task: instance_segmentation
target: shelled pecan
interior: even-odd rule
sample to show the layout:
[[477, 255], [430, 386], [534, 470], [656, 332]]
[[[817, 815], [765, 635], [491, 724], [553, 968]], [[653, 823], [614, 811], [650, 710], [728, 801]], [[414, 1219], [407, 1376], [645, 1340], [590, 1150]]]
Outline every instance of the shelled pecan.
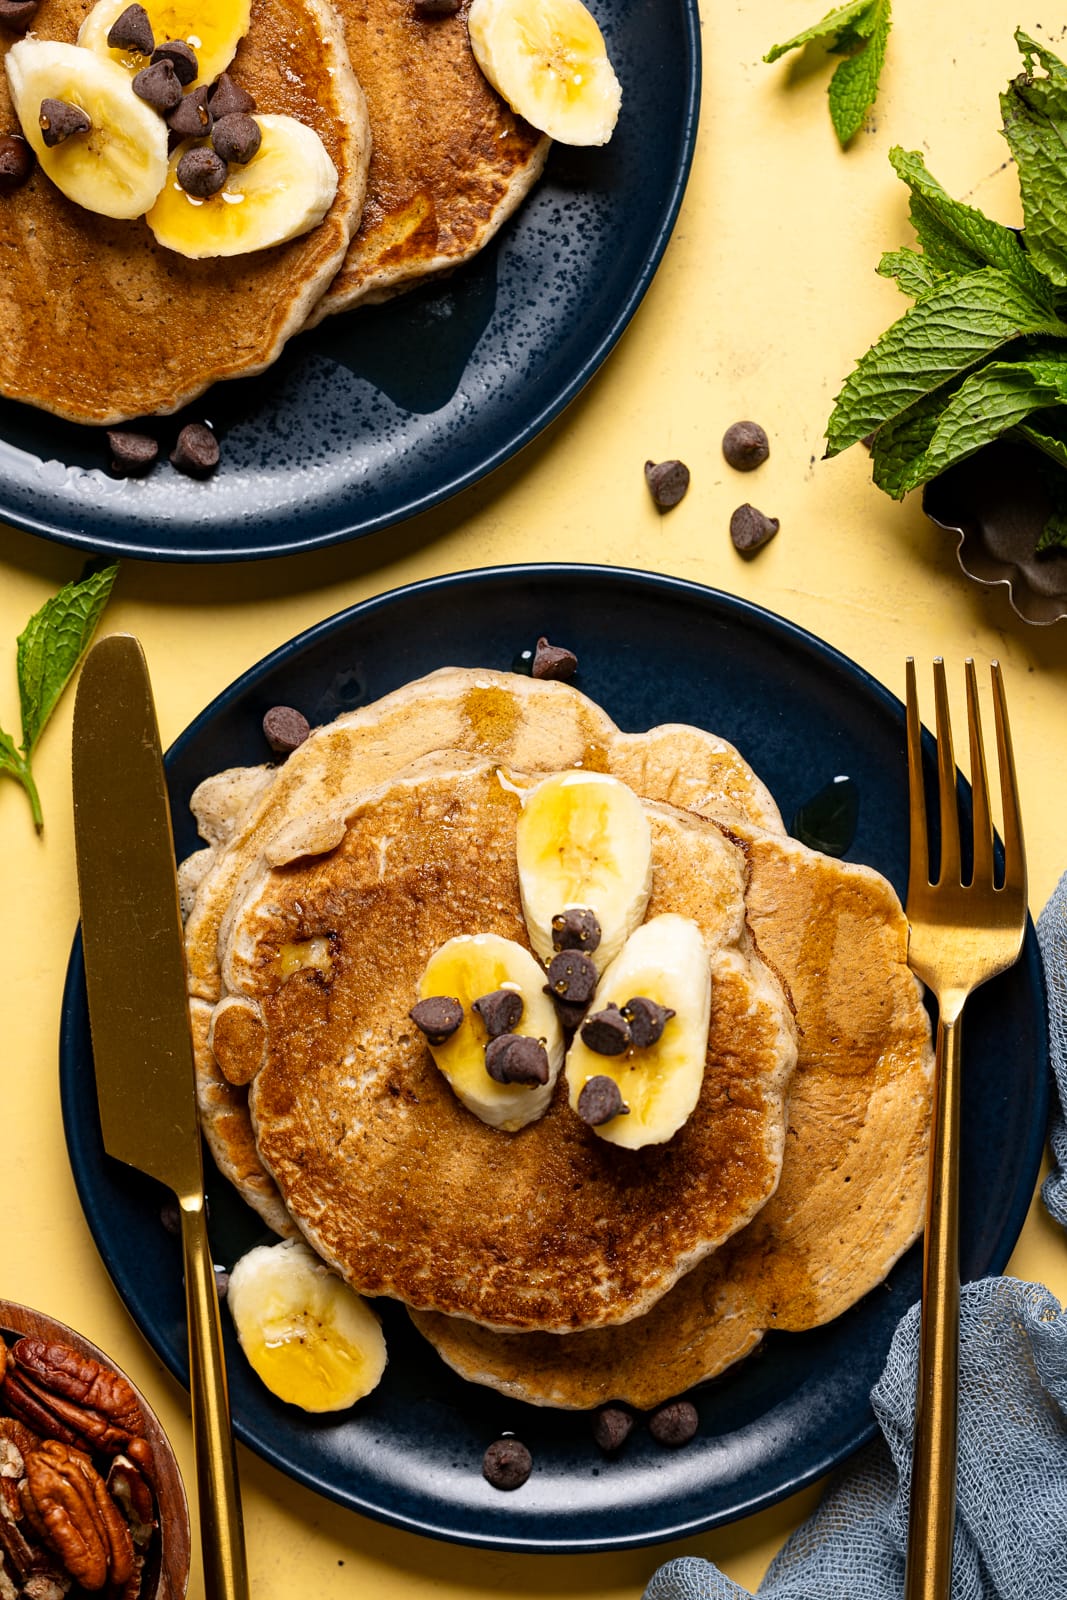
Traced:
[[54, 1440], [46, 1440], [27, 1454], [25, 1461], [26, 1476], [19, 1486], [26, 1520], [82, 1587], [93, 1593], [108, 1584], [122, 1589], [135, 1571], [131, 1532], [88, 1455]]

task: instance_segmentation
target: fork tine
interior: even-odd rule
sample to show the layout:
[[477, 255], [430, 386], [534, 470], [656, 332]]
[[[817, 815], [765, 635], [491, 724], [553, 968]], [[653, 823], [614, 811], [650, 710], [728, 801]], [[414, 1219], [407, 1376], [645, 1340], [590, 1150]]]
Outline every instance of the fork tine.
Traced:
[[1004, 887], [1019, 891], [1026, 903], [1027, 879], [1017, 779], [1000, 662], [995, 660], [991, 666], [995, 723], [1002, 796], [1005, 866]]
[[956, 772], [944, 661], [939, 656], [933, 663], [938, 754], [940, 829], [941, 840], [938, 884], [959, 883], [961, 874], [959, 817], [957, 805]]
[[968, 658], [965, 664], [968, 727], [973, 808], [973, 850], [972, 883], [979, 886], [993, 883], [993, 831], [990, 811], [988, 783], [975, 664], [973, 658]]
[[922, 769], [921, 726], [919, 715], [914, 657], [906, 660], [906, 720], [909, 791], [909, 871], [908, 898], [911, 902], [919, 890], [929, 886], [930, 876], [926, 813]]

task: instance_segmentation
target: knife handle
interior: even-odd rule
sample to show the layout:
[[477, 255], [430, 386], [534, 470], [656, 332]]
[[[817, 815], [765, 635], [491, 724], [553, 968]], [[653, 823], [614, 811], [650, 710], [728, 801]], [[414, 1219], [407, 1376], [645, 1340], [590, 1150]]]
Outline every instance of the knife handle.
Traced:
[[246, 1600], [249, 1594], [243, 1524], [222, 1346], [218, 1296], [207, 1232], [202, 1195], [180, 1196], [190, 1357], [190, 1389], [205, 1591], [206, 1600]]

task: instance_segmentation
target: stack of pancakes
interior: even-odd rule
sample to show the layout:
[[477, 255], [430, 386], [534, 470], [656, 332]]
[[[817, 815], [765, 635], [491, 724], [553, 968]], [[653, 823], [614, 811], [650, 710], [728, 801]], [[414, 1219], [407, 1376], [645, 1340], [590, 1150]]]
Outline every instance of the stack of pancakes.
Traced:
[[[0, 285], [0, 392], [76, 421], [105, 424], [178, 409], [219, 379], [256, 373], [275, 360], [289, 336], [326, 315], [392, 293], [474, 256], [518, 205], [542, 171], [549, 141], [510, 112], [475, 64], [467, 36], [465, 4], [457, 14], [419, 21], [409, 0], [253, 0], [250, 26], [229, 71], [253, 95], [259, 112], [289, 114], [315, 129], [339, 172], [338, 194], [321, 226], [275, 248], [231, 258], [191, 260], [159, 247], [144, 221], [114, 222], [69, 203], [38, 169], [26, 186], [0, 198], [0, 238], [8, 268]], [[93, 0], [42, 0], [32, 30], [41, 38], [73, 42]], [[0, 72], [0, 134], [18, 130], [4, 75]], [[17, 36], [0, 29], [3, 54]]]
[[[282, 766], [230, 770], [204, 783], [193, 800], [205, 846], [181, 869], [202, 1123], [219, 1167], [278, 1234], [299, 1233], [359, 1291], [405, 1301], [418, 1328], [461, 1375], [537, 1404], [587, 1408], [614, 1397], [646, 1408], [720, 1371], [751, 1348], [768, 1328], [808, 1329], [838, 1314], [881, 1280], [921, 1227], [931, 1066], [929, 1023], [906, 959], [906, 925], [893, 889], [875, 872], [818, 855], [787, 836], [770, 794], [732, 746], [692, 727], [668, 726], [628, 735], [570, 685], [486, 671], [447, 668], [316, 731]], [[602, 1141], [570, 1111], [562, 1079], [545, 1117], [514, 1134], [485, 1125], [458, 1102], [407, 1015], [432, 951], [456, 933], [498, 932], [527, 945], [513, 853], [519, 790], [545, 773], [577, 765], [613, 773], [645, 802], [654, 845], [651, 914], [675, 910], [696, 920], [711, 953], [713, 1002], [703, 1085], [695, 1113], [667, 1143], [632, 1152]]]

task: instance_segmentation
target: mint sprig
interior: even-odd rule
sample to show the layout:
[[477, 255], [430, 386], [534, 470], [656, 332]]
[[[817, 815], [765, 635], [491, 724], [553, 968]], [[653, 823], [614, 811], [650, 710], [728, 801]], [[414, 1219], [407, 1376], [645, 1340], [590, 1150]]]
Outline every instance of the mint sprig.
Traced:
[[915, 302], [862, 357], [838, 394], [827, 428], [828, 456], [864, 439], [871, 449], [875, 484], [898, 499], [1001, 436], [1021, 440], [1040, 453], [1052, 509], [1038, 549], [1067, 548], [1067, 65], [1019, 29], [1015, 36], [1025, 67], [1001, 98], [1003, 132], [1017, 164], [1024, 219], [1022, 230], [1011, 229], [951, 197], [928, 171], [921, 153], [894, 148], [889, 159], [911, 193], [910, 216], [919, 248], [886, 252], [877, 268]]
[[89, 644], [110, 595], [118, 570], [117, 563], [89, 572], [79, 580], [66, 585], [31, 617], [17, 642], [16, 669], [20, 703], [22, 745], [17, 748], [13, 737], [0, 728], [0, 771], [21, 782], [29, 797], [34, 823], [39, 833], [43, 827], [43, 815], [32, 771], [32, 755], [53, 710]]
[[860, 129], [876, 95], [891, 25], [890, 0], [852, 0], [784, 43], [773, 46], [762, 59], [771, 64], [788, 52], [813, 44], [821, 44], [832, 54], [843, 56], [830, 81], [828, 96], [831, 119], [840, 144], [845, 147]]

